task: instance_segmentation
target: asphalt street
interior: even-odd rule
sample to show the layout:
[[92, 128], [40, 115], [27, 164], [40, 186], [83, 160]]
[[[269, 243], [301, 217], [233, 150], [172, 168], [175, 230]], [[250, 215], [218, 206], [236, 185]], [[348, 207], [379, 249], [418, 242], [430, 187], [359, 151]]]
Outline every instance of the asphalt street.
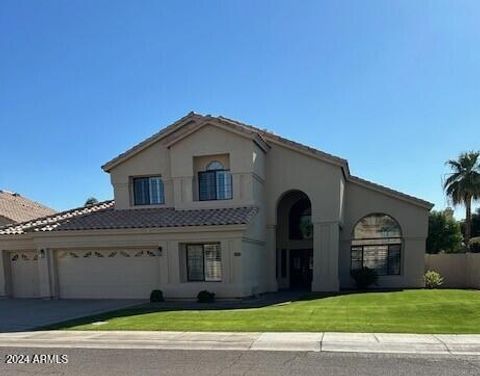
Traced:
[[[104, 376], [139, 375], [180, 375], [184, 376], [243, 375], [282, 375], [377, 376], [416, 375], [414, 376], [480, 375], [480, 358], [463, 356], [425, 356], [378, 354], [361, 354], [294, 352], [186, 351], [147, 350], [65, 349], [14, 348], [1, 348], [2, 362], [0, 366], [0, 375], [100, 375]], [[6, 363], [6, 359], [16, 362], [23, 360], [30, 363], [24, 364]], [[54, 360], [59, 363], [37, 363]]]

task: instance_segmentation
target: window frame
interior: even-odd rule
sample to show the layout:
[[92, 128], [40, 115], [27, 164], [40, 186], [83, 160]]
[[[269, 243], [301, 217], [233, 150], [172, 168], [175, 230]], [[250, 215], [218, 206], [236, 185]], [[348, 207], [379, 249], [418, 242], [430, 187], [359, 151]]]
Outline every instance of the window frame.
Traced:
[[[403, 270], [402, 265], [403, 244], [400, 238], [387, 238], [390, 239], [399, 239], [399, 242], [391, 243], [385, 243], [387, 242], [379, 243], [351, 245], [350, 252], [350, 271], [359, 270], [353, 267], [353, 251], [360, 251], [361, 256], [360, 260], [361, 268], [365, 268], [365, 257], [364, 255], [365, 251], [365, 247], [375, 246], [376, 247], [386, 247], [386, 258], [387, 262], [386, 269], [386, 273], [379, 273], [377, 269], [372, 269], [377, 272], [378, 276], [398, 276], [402, 275]], [[399, 247], [398, 254], [399, 252], [398, 263], [398, 273], [392, 273], [389, 271], [393, 269], [390, 263], [391, 258], [390, 253], [394, 251], [389, 248], [392, 246]]]
[[[198, 171], [198, 201], [214, 201], [233, 200], [233, 182], [231, 173], [229, 169], [208, 169], [208, 165], [206, 171]], [[207, 176], [209, 175], [213, 176], [214, 184], [214, 198], [208, 198], [202, 197], [202, 189], [201, 184], [203, 180], [201, 176]], [[219, 173], [227, 173], [224, 175], [226, 178], [224, 187], [229, 187], [229, 195], [225, 195], [225, 198], [220, 198], [220, 192], [223, 190], [219, 189], [218, 179]], [[214, 162], [214, 161], [209, 163], [209, 165]], [[225, 188], [223, 191], [226, 192]]]
[[[132, 197], [132, 202], [133, 206], [148, 206], [165, 205], [165, 186], [161, 175], [149, 175], [145, 176], [135, 176], [131, 177]], [[136, 186], [136, 182], [142, 180], [148, 180], [148, 198], [147, 203], [137, 203]], [[160, 183], [158, 187], [160, 195], [159, 194], [160, 202], [152, 203], [152, 199], [151, 182], [154, 179], [158, 179], [159, 183]]]
[[[356, 259], [355, 263], [360, 262], [361, 268], [366, 267], [365, 262], [365, 247], [386, 247], [386, 269], [385, 273], [379, 271], [379, 269], [374, 269], [378, 274], [380, 276], [400, 276], [403, 272], [403, 264], [402, 266], [404, 249], [403, 242], [403, 232], [401, 227], [397, 220], [389, 214], [376, 212], [374, 213], [370, 213], [360, 218], [353, 227], [352, 232], [352, 237], [350, 249], [350, 271], [357, 270], [359, 269], [354, 267], [354, 252], [360, 252], [360, 260]], [[373, 237], [355, 238], [355, 234], [357, 227], [361, 224], [363, 220], [369, 217], [379, 217], [383, 216], [387, 217], [394, 222], [398, 230], [398, 236]], [[392, 263], [395, 258], [391, 254], [398, 251], [398, 264], [396, 269]], [[398, 272], [394, 273], [390, 271], [398, 269]]]
[[[187, 282], [213, 282], [215, 283], [223, 281], [223, 267], [221, 242], [212, 242], [210, 243], [189, 243], [185, 245], [185, 252], [186, 272]], [[220, 279], [207, 279], [206, 270], [207, 272], [207, 262], [206, 255], [205, 246], [218, 246], [219, 257], [220, 261]], [[189, 253], [189, 247], [195, 246], [202, 246], [202, 266], [203, 266], [202, 270], [203, 278], [201, 279], [191, 279], [190, 276]]]

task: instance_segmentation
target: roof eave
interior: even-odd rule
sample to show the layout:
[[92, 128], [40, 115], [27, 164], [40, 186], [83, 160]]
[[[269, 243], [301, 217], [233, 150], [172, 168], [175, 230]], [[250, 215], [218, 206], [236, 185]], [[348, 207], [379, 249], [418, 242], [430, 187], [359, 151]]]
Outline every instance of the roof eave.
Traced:
[[406, 194], [377, 184], [358, 177], [356, 176], [350, 175], [347, 180], [353, 183], [361, 186], [384, 194], [420, 207], [430, 210], [434, 207], [434, 204], [419, 198], [412, 196]]
[[86, 236], [111, 235], [134, 234], [138, 234], [142, 233], [149, 234], [153, 233], [157, 234], [196, 232], [243, 231], [247, 229], [249, 223], [245, 223], [243, 224], [204, 225], [198, 226], [184, 226], [162, 227], [150, 227], [128, 228], [106, 229], [70, 230], [31, 231], [17, 234], [0, 235], [0, 241], [4, 240], [8, 241], [17, 240], [31, 240], [34, 238], [43, 238], [41, 239], [52, 237], [56, 238], [63, 237]]
[[107, 162], [101, 166], [102, 170], [108, 173], [115, 167], [125, 161], [129, 159], [142, 151], [148, 147], [174, 132], [178, 128], [182, 126], [190, 123], [202, 115], [191, 112], [186, 115], [173, 123], [162, 129], [158, 132], [144, 140], [140, 142], [135, 145], [111, 160]]

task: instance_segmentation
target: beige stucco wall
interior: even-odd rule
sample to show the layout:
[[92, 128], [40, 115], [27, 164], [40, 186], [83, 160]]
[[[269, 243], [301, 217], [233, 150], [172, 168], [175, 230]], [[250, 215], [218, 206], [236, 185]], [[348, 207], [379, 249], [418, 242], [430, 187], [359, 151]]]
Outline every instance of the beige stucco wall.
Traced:
[[[106, 231], [83, 231], [64, 233], [50, 233], [32, 237], [22, 236], [0, 241], [2, 249], [0, 260], [0, 296], [6, 296], [10, 294], [6, 286], [8, 279], [6, 273], [9, 263], [7, 255], [12, 250], [46, 250], [46, 257], [38, 261], [40, 282], [39, 283], [40, 297], [58, 297], [58, 265], [53, 264], [57, 253], [67, 250], [112, 250], [153, 249], [162, 248], [159, 264], [159, 274], [160, 282], [159, 287], [167, 298], [185, 298], [194, 299], [199, 291], [206, 289], [215, 292], [219, 298], [227, 298], [248, 296], [266, 291], [264, 280], [262, 273], [264, 266], [263, 243], [245, 238], [245, 226], [213, 226], [199, 228], [140, 231], [139, 230], [121, 231], [110, 230]], [[222, 262], [222, 282], [188, 282], [185, 277], [186, 260], [182, 255], [182, 245], [199, 242], [206, 243], [220, 242]], [[118, 296], [119, 292], [112, 287], [111, 297]], [[110, 273], [106, 268], [103, 273]]]
[[444, 283], [442, 287], [447, 288], [480, 288], [480, 254], [472, 253], [465, 253], [461, 254], [425, 254], [425, 270], [432, 270], [440, 273], [444, 279]]
[[300, 190], [309, 197], [312, 207], [312, 222], [314, 226], [313, 242], [314, 256], [314, 269], [312, 287], [313, 291], [335, 291], [339, 289], [338, 266], [338, 237], [336, 233], [341, 220], [341, 195], [343, 176], [341, 167], [318, 159], [312, 156], [272, 142], [266, 157], [266, 165], [265, 194], [266, 198], [267, 252], [270, 267], [269, 269], [271, 284], [274, 288], [278, 287], [275, 276], [276, 249], [280, 248], [276, 244], [276, 233], [283, 230], [277, 219], [277, 205], [284, 194], [292, 190]]
[[[380, 282], [381, 287], [417, 287], [422, 284], [424, 244], [425, 242], [428, 210], [413, 204], [346, 180], [341, 165], [324, 161], [317, 157], [271, 140], [269, 149], [266, 153], [251, 139], [213, 124], [207, 124], [197, 129], [192, 125], [169, 136], [111, 170], [118, 208], [130, 207], [130, 195], [128, 191], [128, 177], [137, 174], [160, 174], [165, 178], [166, 206], [173, 206], [178, 209], [254, 205], [261, 209], [245, 233], [245, 237], [262, 242], [265, 269], [262, 276], [267, 289], [274, 290], [285, 285], [285, 281], [277, 281], [276, 275], [277, 249], [314, 248], [314, 290], [328, 291], [352, 287], [350, 276], [350, 244], [353, 225], [364, 215], [379, 212], [389, 214], [400, 223], [404, 237], [402, 257], [402, 275], [381, 277]], [[277, 205], [282, 196], [292, 190], [300, 190], [308, 196], [312, 204], [312, 220], [314, 227], [313, 240], [291, 245], [285, 237], [287, 223], [277, 219]], [[231, 169], [233, 184], [233, 200], [197, 202], [197, 172], [211, 160], [219, 160]]]
[[[175, 208], [203, 208], [248, 205], [255, 205], [254, 192], [254, 152], [258, 152], [252, 140], [211, 125], [207, 125], [177, 142], [170, 147], [171, 166], [172, 176], [174, 183], [175, 199]], [[229, 200], [213, 201], [195, 201], [195, 188], [198, 183], [194, 163], [200, 157], [204, 157], [201, 159], [205, 164], [208, 158], [203, 156], [212, 156], [210, 160], [216, 160], [215, 156], [228, 154], [229, 166], [232, 177], [233, 198]]]
[[[202, 289], [214, 291], [220, 297], [239, 297], [288, 287], [288, 280], [276, 280], [277, 249], [313, 248], [314, 262], [312, 289], [316, 291], [335, 291], [353, 286], [350, 276], [350, 248], [353, 226], [363, 216], [378, 212], [390, 215], [398, 221], [403, 231], [402, 268], [401, 276], [380, 277], [380, 287], [419, 287], [423, 285], [424, 255], [429, 209], [371, 187], [366, 187], [349, 180], [345, 165], [335, 160], [322, 157], [274, 139], [267, 140], [269, 147], [239, 130], [230, 130], [209, 120], [200, 125], [193, 122], [161, 139], [113, 167], [110, 171], [115, 198], [116, 209], [136, 208], [132, 203], [132, 176], [162, 176], [165, 189], [165, 204], [150, 207], [173, 207], [180, 209], [218, 208], [256, 205], [260, 210], [248, 226], [214, 226], [210, 227], [140, 230], [54, 232], [0, 239], [0, 250], [47, 250], [46, 258], [39, 265], [40, 275], [55, 273], [54, 269], [55, 251], [66, 249], [144, 247], [161, 247], [164, 251], [160, 263], [161, 286], [167, 297], [192, 298]], [[190, 242], [221, 242], [224, 277], [222, 282], [185, 282], [182, 245]], [[293, 190], [299, 190], [309, 197], [312, 207], [313, 239], [306, 241], [291, 241], [286, 238], [288, 208], [277, 217], [277, 207], [281, 197]], [[233, 200], [198, 201], [196, 173], [212, 160], [220, 160], [232, 172]], [[40, 277], [41, 296], [55, 296], [55, 277]], [[0, 296], [8, 283], [8, 277], [2, 277], [7, 267], [0, 265]]]
[[398, 222], [402, 230], [403, 242], [401, 261], [401, 274], [397, 276], [383, 276], [379, 278], [379, 287], [391, 288], [400, 287], [422, 287], [424, 266], [425, 242], [428, 230], [428, 209], [417, 206], [410, 203], [352, 182], [347, 182], [346, 186], [344, 224], [340, 232], [340, 252], [339, 263], [341, 286], [346, 288], [353, 287], [353, 282], [350, 276], [350, 248], [354, 225], [363, 217], [372, 213], [383, 213], [391, 216]]
[[165, 196], [165, 205], [158, 206], [174, 206], [173, 193], [173, 181], [171, 177], [170, 162], [170, 154], [167, 147], [162, 142], [158, 142], [145, 149], [140, 153], [120, 164], [110, 171], [111, 181], [114, 191], [115, 205], [117, 209], [125, 209], [133, 207], [133, 196], [131, 186], [131, 177], [150, 176], [158, 175], [161, 176], [164, 184]]
[[[258, 192], [258, 181], [264, 179], [264, 152], [250, 139], [211, 125], [205, 125], [194, 132], [183, 138], [178, 135], [178, 142], [172, 134], [166, 139], [156, 142], [115, 167], [110, 172], [117, 209], [138, 208], [132, 204], [132, 177], [139, 176], [161, 176], [165, 186], [165, 204], [156, 206], [175, 207], [179, 209], [204, 208], [246, 205], [253, 205], [264, 192]], [[212, 160], [220, 160], [232, 173], [233, 199], [218, 201], [198, 201], [197, 173]]]

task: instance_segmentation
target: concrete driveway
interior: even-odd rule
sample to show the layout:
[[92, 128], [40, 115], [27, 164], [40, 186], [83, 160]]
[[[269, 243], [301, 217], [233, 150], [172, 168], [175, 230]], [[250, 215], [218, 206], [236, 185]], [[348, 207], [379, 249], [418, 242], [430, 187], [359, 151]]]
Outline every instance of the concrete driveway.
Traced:
[[96, 299], [52, 300], [28, 299], [2, 299], [0, 302], [0, 332], [14, 332], [30, 330], [43, 326], [78, 318], [95, 314], [114, 310], [144, 303], [146, 301], [140, 300], [100, 300]]

